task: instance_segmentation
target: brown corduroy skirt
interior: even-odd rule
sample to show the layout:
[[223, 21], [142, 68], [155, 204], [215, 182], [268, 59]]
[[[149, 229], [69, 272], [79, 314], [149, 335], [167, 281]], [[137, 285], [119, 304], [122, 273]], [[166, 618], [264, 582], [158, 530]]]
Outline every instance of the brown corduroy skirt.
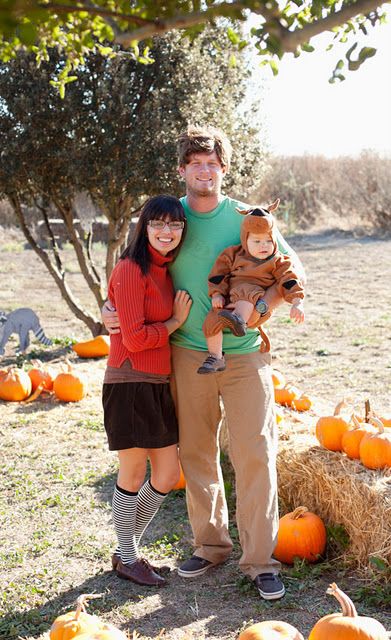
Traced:
[[103, 385], [102, 398], [104, 413], [104, 424], [108, 439], [109, 449], [114, 451], [136, 447], [141, 448], [160, 448], [178, 443], [178, 425], [174, 405], [170, 391], [169, 383], [130, 382], [106, 384]]

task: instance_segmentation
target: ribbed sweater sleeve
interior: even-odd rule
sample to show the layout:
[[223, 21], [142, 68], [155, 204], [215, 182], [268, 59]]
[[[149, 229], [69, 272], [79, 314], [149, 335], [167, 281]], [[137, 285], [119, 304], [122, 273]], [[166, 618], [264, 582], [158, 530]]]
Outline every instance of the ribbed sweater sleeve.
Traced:
[[[169, 335], [165, 324], [161, 322], [146, 323], [145, 318], [144, 304], [146, 295], [146, 277], [142, 275], [139, 266], [130, 260], [123, 260], [120, 264], [111, 283], [113, 297], [118, 314], [123, 344], [129, 352], [137, 352], [160, 347], [168, 344]], [[154, 303], [157, 311], [159, 310], [159, 300], [148, 299], [152, 315], [154, 311]]]

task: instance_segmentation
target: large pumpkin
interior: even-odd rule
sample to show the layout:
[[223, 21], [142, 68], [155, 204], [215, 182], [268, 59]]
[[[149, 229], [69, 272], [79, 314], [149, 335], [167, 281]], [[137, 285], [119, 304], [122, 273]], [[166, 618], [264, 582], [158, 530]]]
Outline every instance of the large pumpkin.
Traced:
[[294, 627], [288, 623], [282, 621], [268, 620], [250, 626], [241, 633], [238, 640], [281, 640], [285, 639], [292, 640], [304, 640], [302, 634]]
[[342, 418], [339, 414], [341, 409], [346, 403], [342, 400], [335, 408], [333, 416], [325, 416], [318, 419], [316, 426], [316, 436], [322, 447], [332, 451], [342, 451], [342, 437], [345, 432], [349, 430], [350, 427], [347, 421]]
[[76, 343], [72, 347], [79, 357], [86, 358], [95, 358], [107, 356], [109, 354], [110, 346], [110, 340], [109, 336], [105, 335], [100, 335], [88, 341]]
[[58, 374], [53, 383], [53, 389], [56, 396], [59, 400], [67, 402], [76, 402], [82, 399], [87, 394], [87, 385], [85, 377], [75, 372], [69, 364], [68, 366], [68, 371]]
[[326, 528], [321, 518], [315, 514], [309, 511], [306, 507], [301, 506], [280, 518], [279, 525], [277, 544], [273, 554], [276, 559], [287, 564], [293, 564], [296, 557], [311, 562], [316, 562], [325, 549], [326, 543]]
[[89, 598], [94, 596], [83, 594], [77, 600], [77, 606], [75, 611], [71, 611], [56, 618], [51, 627], [49, 634], [51, 640], [72, 640], [82, 634], [86, 634], [87, 637], [91, 637], [91, 635], [100, 630], [103, 624], [97, 616], [86, 613], [85, 608], [85, 604]]
[[387, 632], [383, 625], [374, 619], [369, 617], [359, 616], [353, 603], [349, 597], [342, 591], [338, 587], [334, 582], [327, 588], [327, 593], [335, 596], [341, 605], [343, 611], [322, 617], [315, 625], [311, 631], [308, 640], [387, 640], [388, 636]]
[[391, 434], [389, 430], [385, 430], [383, 423], [378, 418], [372, 417], [371, 421], [377, 429], [375, 433], [367, 433], [361, 440], [359, 451], [360, 460], [368, 469], [381, 469], [387, 467], [391, 467]]
[[361, 442], [364, 436], [369, 432], [374, 433], [375, 431], [374, 427], [368, 423], [364, 422], [360, 422], [356, 416], [352, 414], [352, 420], [354, 427], [343, 433], [341, 442], [342, 444], [342, 450], [350, 459], [359, 459], [360, 455], [359, 451]]
[[0, 399], [7, 401], [21, 401], [26, 399], [30, 395], [32, 387], [31, 381], [28, 375], [24, 370], [14, 367], [10, 367], [6, 372], [2, 371], [0, 378]]

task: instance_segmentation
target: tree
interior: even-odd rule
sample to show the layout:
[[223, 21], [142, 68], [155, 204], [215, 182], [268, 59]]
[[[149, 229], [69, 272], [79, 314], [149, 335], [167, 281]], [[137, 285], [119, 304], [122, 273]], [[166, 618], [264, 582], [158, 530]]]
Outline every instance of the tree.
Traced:
[[[358, 54], [354, 37], [360, 29], [366, 34], [369, 27], [385, 20], [384, 5], [377, 0], [234, 0], [229, 1], [213, 0], [203, 3], [198, 0], [167, 0], [156, 3], [152, 0], [112, 0], [109, 4], [104, 0], [96, 0], [93, 4], [87, 0], [3, 0], [0, 15], [0, 31], [3, 35], [0, 45], [0, 56], [5, 62], [22, 47], [35, 52], [38, 62], [47, 58], [47, 47], [57, 46], [67, 59], [68, 64], [54, 81], [64, 95], [66, 83], [73, 81], [77, 77], [70, 74], [81, 65], [86, 54], [91, 51], [99, 51], [105, 55], [112, 55], [111, 42], [131, 49], [136, 59], [146, 64], [153, 61], [146, 46], [140, 51], [137, 44], [172, 30], [181, 30], [185, 36], [198, 34], [205, 25], [223, 19], [227, 27], [227, 32], [233, 43], [240, 49], [247, 44], [236, 28], [238, 22], [245, 22], [251, 14], [260, 22], [251, 30], [248, 41], [252, 42], [265, 63], [270, 64], [274, 74], [278, 69], [277, 62], [287, 51], [299, 55], [301, 51], [312, 51], [311, 38], [323, 32], [330, 31], [330, 46], [336, 41], [348, 42], [346, 57], [349, 70], [354, 70], [375, 53], [374, 47], [363, 47]], [[339, 60], [332, 78], [343, 79], [342, 70], [346, 62]]]
[[[221, 126], [231, 138], [236, 149], [235, 160], [227, 186], [243, 196], [262, 173], [263, 162], [259, 141], [259, 119], [255, 109], [251, 116], [238, 114], [238, 108], [244, 97], [248, 73], [243, 66], [234, 66], [230, 63], [231, 47], [226, 35], [208, 28], [197, 40], [179, 44], [179, 36], [156, 38], [152, 51], [157, 64], [141, 65], [125, 52], [119, 52], [113, 59], [91, 54], [79, 70], [79, 81], [69, 85], [64, 100], [59, 97], [57, 89], [49, 84], [49, 78], [67, 65], [66, 59], [55, 50], [50, 51], [50, 59], [37, 69], [33, 55], [20, 52], [17, 57], [0, 67], [0, 193], [8, 198], [27, 240], [45, 264], [73, 313], [88, 326], [93, 334], [99, 333], [101, 325], [97, 317], [76, 299], [69, 285], [63, 253], [56, 239], [51, 220], [54, 216], [61, 219], [77, 258], [80, 270], [93, 296], [93, 308], [100, 309], [105, 297], [105, 283], [127, 238], [130, 221], [147, 197], [162, 192], [180, 195], [183, 190], [176, 173], [176, 136], [190, 122], [209, 122]], [[74, 222], [87, 206], [103, 214], [107, 221], [108, 241], [104, 278], [95, 264], [89, 224]], [[34, 227], [38, 214], [45, 226], [50, 240], [48, 249], [40, 245]]]

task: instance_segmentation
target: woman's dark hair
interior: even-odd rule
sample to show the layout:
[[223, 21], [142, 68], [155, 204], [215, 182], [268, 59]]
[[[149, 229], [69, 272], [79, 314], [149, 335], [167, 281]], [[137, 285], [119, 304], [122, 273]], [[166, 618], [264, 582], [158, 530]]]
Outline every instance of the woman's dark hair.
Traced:
[[119, 259], [129, 258], [138, 264], [144, 276], [148, 272], [151, 259], [148, 247], [149, 243], [147, 233], [147, 227], [150, 220], [163, 219], [167, 219], [170, 221], [184, 221], [184, 226], [180, 243], [169, 255], [175, 259], [186, 236], [186, 219], [184, 209], [181, 203], [177, 198], [167, 195], [161, 195], [150, 198], [142, 208], [131, 242], [121, 255]]

